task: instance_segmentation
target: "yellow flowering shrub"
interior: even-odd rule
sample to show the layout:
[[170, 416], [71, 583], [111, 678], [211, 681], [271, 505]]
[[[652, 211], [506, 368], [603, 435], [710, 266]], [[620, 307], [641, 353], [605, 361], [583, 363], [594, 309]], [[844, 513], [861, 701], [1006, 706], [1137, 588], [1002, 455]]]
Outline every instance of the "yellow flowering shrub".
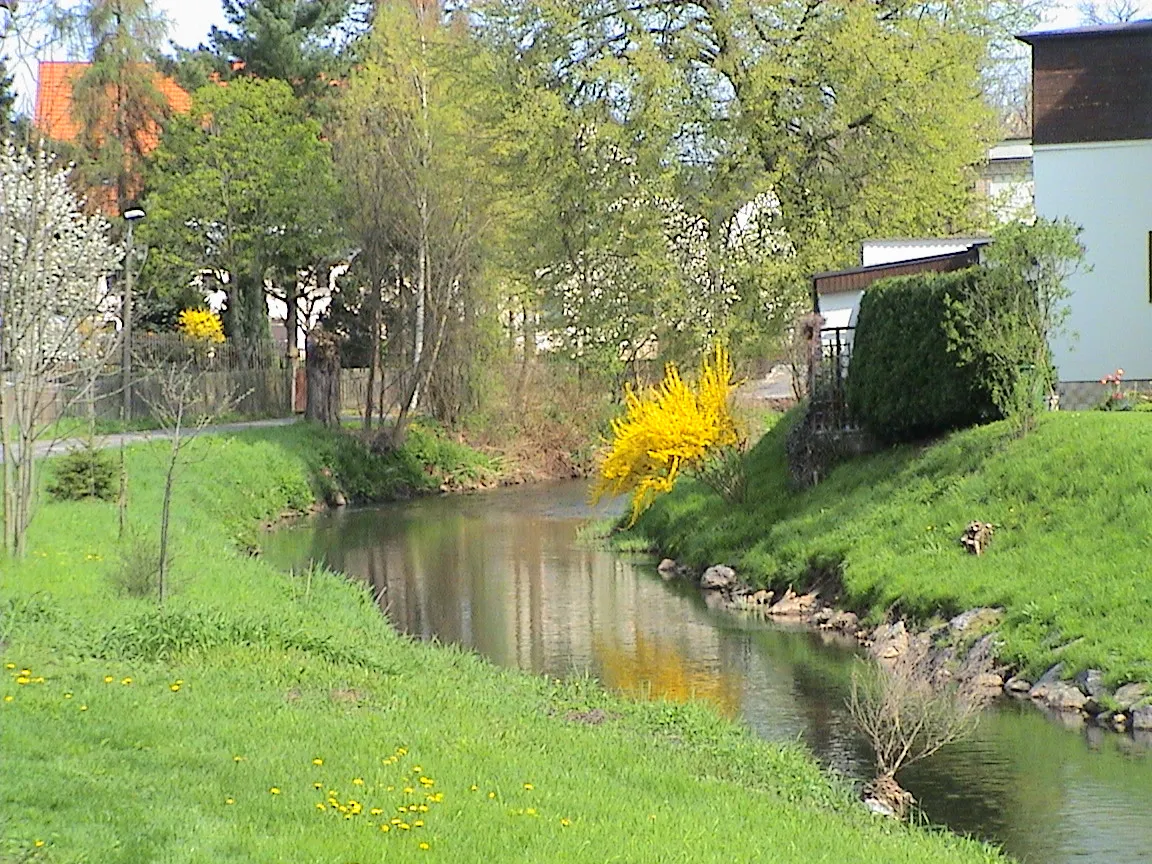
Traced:
[[217, 314], [207, 310], [187, 309], [180, 312], [178, 320], [179, 331], [188, 338], [216, 343], [223, 343], [225, 339], [221, 318]]
[[663, 381], [655, 388], [639, 393], [627, 386], [625, 393], [626, 410], [624, 416], [613, 421], [611, 443], [600, 464], [598, 480], [593, 493], [597, 500], [605, 495], [632, 493], [632, 523], [657, 495], [670, 491], [680, 473], [700, 466], [716, 451], [739, 443], [742, 436], [729, 404], [735, 385], [728, 352], [719, 344], [703, 361], [698, 382], [695, 387], [685, 382], [674, 364], [667, 365]]

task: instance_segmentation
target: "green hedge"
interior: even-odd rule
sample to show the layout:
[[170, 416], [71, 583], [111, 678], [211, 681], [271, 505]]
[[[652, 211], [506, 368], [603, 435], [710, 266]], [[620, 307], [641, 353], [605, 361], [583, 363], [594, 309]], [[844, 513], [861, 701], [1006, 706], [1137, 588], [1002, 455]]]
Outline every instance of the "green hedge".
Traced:
[[949, 298], [961, 299], [980, 284], [978, 268], [949, 273], [932, 273], [881, 280], [868, 288], [861, 301], [847, 381], [848, 406], [861, 423], [878, 438], [890, 442], [916, 440], [954, 429], [1000, 418], [989, 391], [980, 361], [961, 363], [956, 351], [950, 350], [946, 326]]

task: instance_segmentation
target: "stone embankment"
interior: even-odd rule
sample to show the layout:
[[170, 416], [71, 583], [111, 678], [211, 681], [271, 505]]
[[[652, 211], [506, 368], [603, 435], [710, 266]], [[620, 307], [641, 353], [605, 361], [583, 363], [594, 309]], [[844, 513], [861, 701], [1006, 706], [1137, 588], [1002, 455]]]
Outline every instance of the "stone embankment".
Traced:
[[733, 568], [721, 564], [710, 567], [701, 575], [666, 558], [657, 568], [664, 580], [696, 581], [710, 606], [738, 610], [840, 636], [863, 646], [880, 664], [893, 663], [910, 651], [927, 658], [921, 673], [937, 686], [952, 681], [985, 696], [1001, 695], [1032, 702], [1066, 725], [1075, 727], [1090, 723], [1113, 731], [1152, 735], [1152, 685], [1134, 681], [1112, 690], [1105, 685], [1102, 670], [1089, 669], [1066, 681], [1062, 664], [1055, 665], [1034, 682], [1013, 675], [996, 661], [997, 629], [1003, 610], [988, 608], [972, 609], [927, 630], [911, 630], [903, 620], [870, 628], [863, 626], [856, 615], [823, 601], [818, 590], [798, 594], [790, 589], [781, 594], [744, 584]]

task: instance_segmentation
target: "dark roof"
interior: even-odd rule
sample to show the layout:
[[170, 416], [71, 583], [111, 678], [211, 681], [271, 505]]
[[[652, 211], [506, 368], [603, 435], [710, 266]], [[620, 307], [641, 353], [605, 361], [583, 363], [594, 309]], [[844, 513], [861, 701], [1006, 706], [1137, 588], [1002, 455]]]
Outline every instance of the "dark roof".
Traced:
[[988, 241], [980, 241], [963, 251], [944, 255], [847, 269], [816, 274], [811, 277], [813, 290], [816, 295], [840, 293], [864, 289], [880, 279], [926, 272], [950, 272], [979, 264], [979, 250]]
[[1137, 21], [1054, 30], [1033, 31], [1017, 35], [1017, 39], [1028, 44], [1045, 41], [1060, 39], [1088, 38], [1121, 35], [1134, 35], [1152, 32], [1152, 19], [1142, 19]]

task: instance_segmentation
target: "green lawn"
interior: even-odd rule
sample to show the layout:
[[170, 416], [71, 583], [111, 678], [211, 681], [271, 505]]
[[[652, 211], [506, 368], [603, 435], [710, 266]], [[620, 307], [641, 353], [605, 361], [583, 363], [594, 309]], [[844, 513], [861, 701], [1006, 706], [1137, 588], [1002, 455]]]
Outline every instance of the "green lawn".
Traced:
[[[804, 585], [818, 572], [839, 572], [846, 592], [842, 602], [878, 620], [887, 615], [908, 615], [921, 621], [985, 604], [1005, 607], [1003, 656], [1031, 676], [1062, 660], [1068, 675], [1092, 666], [1106, 670], [1111, 682], [1152, 679], [1152, 419], [1146, 413], [1085, 412], [1045, 415], [1038, 430], [1023, 440], [1009, 439], [1003, 423], [960, 432], [928, 447], [900, 447], [842, 464], [816, 489], [797, 493], [788, 488], [783, 445], [791, 416], [764, 437], [748, 456], [749, 504], [731, 508], [698, 485], [686, 482], [644, 515], [637, 527], [668, 555], [699, 566], [729, 562], [750, 579], [775, 586]], [[981, 558], [967, 554], [957, 542], [964, 528], [974, 518], [997, 525], [991, 548]]]
[[[392, 632], [363, 590], [330, 573], [284, 574], [236, 550], [251, 543], [253, 525], [312, 502], [317, 472], [327, 467], [342, 482], [399, 477], [407, 462], [355, 474], [349, 446], [318, 430], [296, 427], [201, 439], [176, 491], [176, 593], [165, 607], [119, 595], [110, 576], [117, 558], [115, 506], [101, 503], [45, 504], [34, 526], [28, 560], [4, 563], [0, 584], [4, 670], [0, 680], [0, 862], [367, 862], [371, 861], [778, 862], [970, 862], [1002, 860], [986, 846], [869, 816], [800, 749], [766, 744], [700, 705], [625, 702], [584, 681], [562, 682], [501, 670], [458, 650], [413, 642]], [[129, 450], [133, 521], [142, 531], [158, 511], [163, 445], [142, 445]]]

